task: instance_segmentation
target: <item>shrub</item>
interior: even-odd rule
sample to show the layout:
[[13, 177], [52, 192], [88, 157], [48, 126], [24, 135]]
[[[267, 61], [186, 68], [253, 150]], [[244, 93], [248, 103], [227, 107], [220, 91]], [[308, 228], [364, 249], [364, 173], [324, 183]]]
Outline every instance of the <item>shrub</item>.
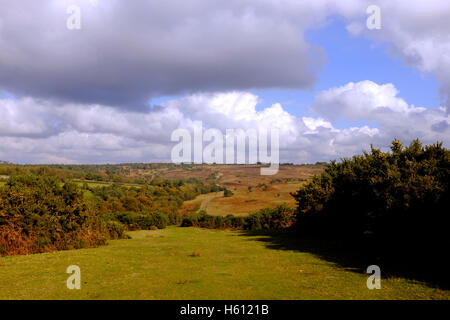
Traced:
[[97, 246], [106, 242], [108, 234], [104, 221], [100, 219], [92, 205], [83, 198], [83, 194], [76, 184], [62, 181], [54, 177], [43, 177], [31, 175], [18, 175], [10, 178], [4, 186], [0, 188], [0, 244], [2, 255], [37, 253], [46, 251]]
[[321, 175], [317, 176], [293, 195], [297, 201], [298, 227], [304, 233], [308, 232], [335, 239], [344, 239], [346, 243], [372, 247], [375, 255], [384, 257], [390, 261], [406, 261], [413, 257], [415, 262], [411, 265], [434, 264], [436, 269], [446, 270], [448, 264], [440, 260], [448, 249], [449, 205], [450, 151], [442, 147], [441, 143], [423, 147], [417, 139], [405, 149], [400, 142], [396, 140], [392, 144], [391, 153], [384, 153], [374, 148], [360, 156], [355, 156], [351, 159], [345, 159], [338, 163], [332, 162]]
[[194, 225], [193, 221], [191, 217], [185, 217], [182, 219], [181, 226], [182, 227], [190, 227], [194, 226]]
[[295, 221], [295, 217], [294, 210], [285, 205], [280, 205], [274, 208], [266, 208], [259, 211], [251, 215], [246, 218], [246, 229], [251, 230], [259, 230], [266, 229], [264, 230], [280, 229], [287, 228], [293, 225]]
[[232, 191], [230, 190], [225, 188], [224, 193], [224, 197], [230, 197], [234, 195]]
[[261, 230], [280, 229], [289, 227], [294, 224], [296, 215], [293, 209], [283, 205], [281, 205], [274, 208], [269, 208], [263, 209], [246, 217], [237, 217], [232, 215], [222, 216], [210, 216], [204, 211], [188, 216], [184, 217], [181, 226], [184, 227], [192, 227], [190, 226], [214, 229], [230, 229], [253, 230]]
[[114, 214], [114, 219], [119, 222], [123, 223], [129, 230], [136, 230], [140, 229], [145, 230], [150, 230], [154, 226], [160, 229], [165, 228], [169, 222], [169, 218], [167, 214], [159, 212], [146, 212], [142, 213], [132, 212], [119, 212]]
[[120, 239], [125, 238], [125, 226], [121, 223], [117, 221], [107, 221], [107, 224], [106, 224], [109, 234], [109, 238], [112, 239]]

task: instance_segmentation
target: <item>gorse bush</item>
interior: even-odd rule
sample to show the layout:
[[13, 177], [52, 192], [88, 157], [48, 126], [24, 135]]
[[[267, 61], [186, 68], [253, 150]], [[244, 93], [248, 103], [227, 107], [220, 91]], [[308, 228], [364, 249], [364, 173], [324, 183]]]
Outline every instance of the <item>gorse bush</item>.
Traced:
[[[391, 152], [386, 153], [374, 148], [360, 156], [355, 156], [351, 159], [345, 159], [338, 163], [332, 162], [321, 175], [315, 177], [297, 192], [293, 194], [298, 204], [298, 226], [304, 233], [309, 232], [336, 239], [343, 239], [350, 243], [363, 245], [379, 257], [389, 257], [388, 261], [399, 260], [405, 261], [414, 256], [415, 264], [433, 263], [445, 256], [444, 252], [448, 252], [450, 159], [450, 153], [448, 149], [443, 148], [441, 143], [423, 147], [417, 139], [406, 148], [397, 140], [392, 143]], [[440, 260], [436, 267], [443, 269], [448, 265]]]
[[295, 214], [294, 209], [290, 208], [285, 205], [281, 205], [274, 208], [265, 208], [246, 217], [239, 217], [231, 215], [225, 216], [213, 216], [209, 215], [204, 211], [184, 217], [181, 226], [184, 227], [192, 227], [190, 226], [214, 229], [259, 230], [281, 229], [292, 226], [295, 221]]
[[[54, 177], [42, 177], [31, 175], [12, 176], [0, 190], [0, 255], [33, 253], [46, 251], [88, 247], [104, 244], [110, 236], [108, 228], [103, 220], [98, 217], [93, 206], [84, 199], [83, 195], [76, 185], [72, 183], [64, 183]], [[120, 237], [121, 233], [117, 229], [113, 236]]]
[[117, 221], [121, 223], [126, 226], [128, 230], [149, 230], [154, 227], [161, 229], [165, 228], [169, 222], [169, 218], [167, 214], [159, 212], [135, 213], [137, 212], [118, 212], [110, 216], [111, 221]]
[[[12, 165], [6, 168], [11, 177], [0, 189], [0, 255], [23, 254], [56, 250], [95, 246], [106, 243], [107, 239], [123, 238], [126, 230], [165, 228], [169, 224], [181, 224], [182, 218], [178, 211], [184, 201], [192, 199], [200, 194], [224, 189], [214, 184], [206, 185], [196, 179], [176, 180], [153, 179], [149, 184], [133, 185], [125, 185], [116, 183], [92, 186], [84, 182], [80, 187], [76, 183], [63, 181], [58, 176], [73, 178], [72, 174], [58, 168], [42, 167], [25, 167]], [[99, 181], [103, 179], [88, 171], [85, 178]], [[83, 166], [75, 167], [76, 171], [84, 177]], [[87, 168], [95, 171], [100, 168]]]
[[117, 221], [107, 221], [106, 224], [111, 239], [120, 239], [124, 237], [125, 233], [125, 226], [121, 223]]
[[246, 229], [251, 230], [267, 230], [280, 229], [287, 228], [293, 225], [296, 217], [293, 209], [285, 205], [280, 205], [274, 208], [265, 208], [260, 210], [255, 213], [249, 215], [246, 219]]
[[226, 188], [224, 190], [224, 197], [232, 197], [234, 195], [232, 191]]

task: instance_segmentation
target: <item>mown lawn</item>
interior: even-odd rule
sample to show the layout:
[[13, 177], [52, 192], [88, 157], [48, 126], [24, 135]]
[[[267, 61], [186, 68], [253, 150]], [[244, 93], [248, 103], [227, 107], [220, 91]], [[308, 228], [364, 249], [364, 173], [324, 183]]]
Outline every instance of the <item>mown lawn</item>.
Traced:
[[[250, 236], [241, 232], [206, 230], [191, 228], [170, 227], [164, 230], [131, 232], [132, 239], [111, 241], [109, 245], [97, 248], [32, 255], [0, 258], [0, 299], [450, 299], [450, 292], [432, 288], [420, 283], [398, 278], [382, 279], [382, 290], [368, 290], [366, 286], [367, 275], [346, 270], [306, 252], [270, 248], [261, 236]], [[81, 268], [82, 290], [67, 290], [65, 269], [70, 265], [77, 265]]]

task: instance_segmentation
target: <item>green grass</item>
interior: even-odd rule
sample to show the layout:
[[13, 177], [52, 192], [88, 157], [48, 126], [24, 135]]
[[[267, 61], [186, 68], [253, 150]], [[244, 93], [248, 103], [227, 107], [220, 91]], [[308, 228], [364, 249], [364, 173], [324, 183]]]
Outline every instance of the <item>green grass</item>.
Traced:
[[81, 187], [86, 183], [89, 187], [93, 188], [100, 187], [105, 187], [113, 185], [111, 184], [113, 183], [105, 182], [95, 182], [83, 181], [73, 180], [74, 183]]
[[[343, 269], [310, 253], [293, 250], [274, 249], [269, 247], [263, 236], [248, 236], [241, 232], [206, 230], [191, 228], [170, 227], [164, 230], [131, 232], [132, 239], [111, 241], [109, 245], [91, 249], [75, 250], [25, 256], [3, 257], [0, 261], [0, 299], [449, 299], [450, 292], [432, 288], [420, 283], [398, 278], [382, 279], [382, 290], [368, 290], [366, 286], [367, 275]], [[70, 265], [77, 265], [81, 267], [82, 290], [67, 290], [65, 269]]]
[[111, 184], [115, 184], [127, 187], [136, 187], [141, 188], [142, 184], [133, 183], [119, 182], [110, 182], [102, 181], [84, 180], [80, 180], [74, 179], [73, 182], [79, 186], [81, 187], [86, 183], [89, 187], [93, 188], [102, 187], [107, 187], [113, 185]]

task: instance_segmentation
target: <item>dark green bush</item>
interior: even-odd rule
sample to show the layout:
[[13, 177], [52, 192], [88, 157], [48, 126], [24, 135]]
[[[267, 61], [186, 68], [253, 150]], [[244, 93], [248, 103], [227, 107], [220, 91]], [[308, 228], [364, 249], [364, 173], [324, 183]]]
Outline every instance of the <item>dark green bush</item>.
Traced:
[[251, 230], [264, 230], [281, 229], [289, 227], [295, 222], [295, 217], [294, 210], [284, 205], [281, 205], [274, 208], [264, 208], [257, 212], [250, 215], [246, 218], [246, 229]]
[[293, 195], [297, 202], [298, 226], [302, 233], [310, 233], [324, 237], [345, 240], [347, 244], [357, 245], [367, 248], [378, 257], [385, 257], [388, 261], [399, 260], [404, 262], [414, 260], [411, 266], [433, 263], [435, 269], [444, 270], [449, 264], [442, 262], [443, 252], [448, 252], [449, 242], [448, 232], [449, 224], [449, 215], [450, 151], [442, 147], [441, 143], [423, 147], [419, 141], [415, 140], [405, 149], [399, 141], [393, 141], [390, 153], [384, 153], [373, 147], [370, 153], [337, 162], [332, 162], [321, 175], [317, 176]]
[[147, 212], [143, 213], [133, 212], [119, 212], [114, 214], [114, 219], [119, 222], [124, 224], [129, 230], [136, 230], [140, 229], [145, 230], [150, 230], [154, 226], [160, 229], [165, 228], [169, 222], [169, 218], [167, 214], [159, 212]]
[[232, 191], [228, 189], [225, 188], [224, 191], [224, 197], [230, 197], [234, 195]]

